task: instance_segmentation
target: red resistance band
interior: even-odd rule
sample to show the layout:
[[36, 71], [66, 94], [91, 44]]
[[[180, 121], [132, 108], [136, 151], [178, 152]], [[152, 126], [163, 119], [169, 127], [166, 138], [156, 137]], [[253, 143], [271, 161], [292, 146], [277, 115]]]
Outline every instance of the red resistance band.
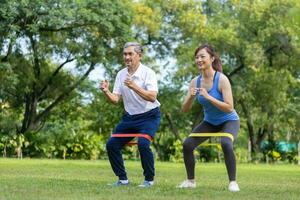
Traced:
[[[146, 134], [136, 133], [137, 134], [129, 133], [125, 133], [121, 134], [115, 133], [110, 135], [112, 136], [110, 137], [142, 137], [147, 139], [151, 142], [152, 141], [152, 137], [150, 135]], [[132, 146], [132, 145], [136, 145], [138, 143], [136, 142], [131, 142], [127, 143], [127, 145]]]

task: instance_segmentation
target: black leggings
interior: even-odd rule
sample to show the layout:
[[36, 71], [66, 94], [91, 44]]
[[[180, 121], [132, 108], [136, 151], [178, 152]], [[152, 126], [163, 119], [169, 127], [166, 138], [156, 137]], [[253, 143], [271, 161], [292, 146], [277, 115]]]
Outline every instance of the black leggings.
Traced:
[[[183, 152], [185, 165], [188, 179], [194, 179], [195, 175], [195, 160], [193, 152], [195, 148], [210, 137], [187, 137], [183, 144]], [[228, 121], [216, 126], [204, 121], [195, 128], [193, 129], [192, 133], [206, 133], [210, 132], [211, 133], [220, 132], [231, 133], [235, 139], [236, 138], [240, 125], [239, 119], [234, 121]], [[233, 143], [231, 139], [227, 137], [221, 137], [221, 144], [224, 155], [225, 161], [228, 177], [230, 181], [236, 181], [236, 164], [235, 155], [233, 149]]]

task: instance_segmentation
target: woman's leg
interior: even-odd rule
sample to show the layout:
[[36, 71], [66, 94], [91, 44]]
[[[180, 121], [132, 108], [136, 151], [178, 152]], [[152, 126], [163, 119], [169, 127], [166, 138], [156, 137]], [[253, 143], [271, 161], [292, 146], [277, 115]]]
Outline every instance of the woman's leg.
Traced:
[[[187, 179], [194, 179], [195, 175], [194, 173], [195, 171], [195, 166], [194, 149], [206, 140], [209, 138], [207, 137], [187, 137], [183, 144], [183, 151], [184, 161], [186, 169], [187, 175]], [[192, 133], [197, 133], [201, 134], [201, 132], [203, 133], [212, 132], [216, 132], [216, 127], [206, 122], [203, 122], [193, 129]]]
[[[222, 137], [221, 140], [221, 145], [223, 150], [226, 168], [227, 170], [229, 181], [235, 181], [236, 179], [236, 160], [235, 155], [233, 149], [233, 141], [227, 137]], [[230, 133], [235, 137], [233, 138], [237, 138], [237, 134], [240, 126], [240, 122], [238, 120], [236, 121], [229, 121], [224, 123], [222, 128], [222, 132], [229, 133]]]
[[204, 142], [207, 138], [208, 137], [187, 137], [183, 144], [183, 153], [185, 166], [187, 175], [187, 179], [191, 180], [194, 179], [195, 175], [195, 165], [194, 150], [198, 145]]

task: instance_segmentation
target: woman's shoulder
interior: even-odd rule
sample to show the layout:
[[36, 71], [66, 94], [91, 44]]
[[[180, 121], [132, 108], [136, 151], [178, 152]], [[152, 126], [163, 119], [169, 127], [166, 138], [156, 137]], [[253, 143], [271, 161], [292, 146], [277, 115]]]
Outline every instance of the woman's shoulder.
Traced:
[[230, 86], [230, 82], [228, 78], [225, 74], [221, 73], [220, 72], [219, 83], [219, 90], [220, 88], [226, 86], [224, 87]]
[[229, 81], [228, 77], [224, 74], [221, 72], [217, 72], [221, 75], [219, 75], [219, 80], [223, 82], [226, 81], [224, 82]]

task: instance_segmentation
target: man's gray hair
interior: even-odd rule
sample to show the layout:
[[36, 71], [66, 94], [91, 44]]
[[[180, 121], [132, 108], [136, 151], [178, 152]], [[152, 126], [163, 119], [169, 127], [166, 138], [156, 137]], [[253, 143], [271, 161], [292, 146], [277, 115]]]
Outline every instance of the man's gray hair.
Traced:
[[134, 46], [134, 49], [136, 53], [142, 54], [143, 52], [143, 48], [141, 44], [137, 42], [129, 42], [125, 43], [125, 44], [123, 48], [124, 49], [131, 46]]

